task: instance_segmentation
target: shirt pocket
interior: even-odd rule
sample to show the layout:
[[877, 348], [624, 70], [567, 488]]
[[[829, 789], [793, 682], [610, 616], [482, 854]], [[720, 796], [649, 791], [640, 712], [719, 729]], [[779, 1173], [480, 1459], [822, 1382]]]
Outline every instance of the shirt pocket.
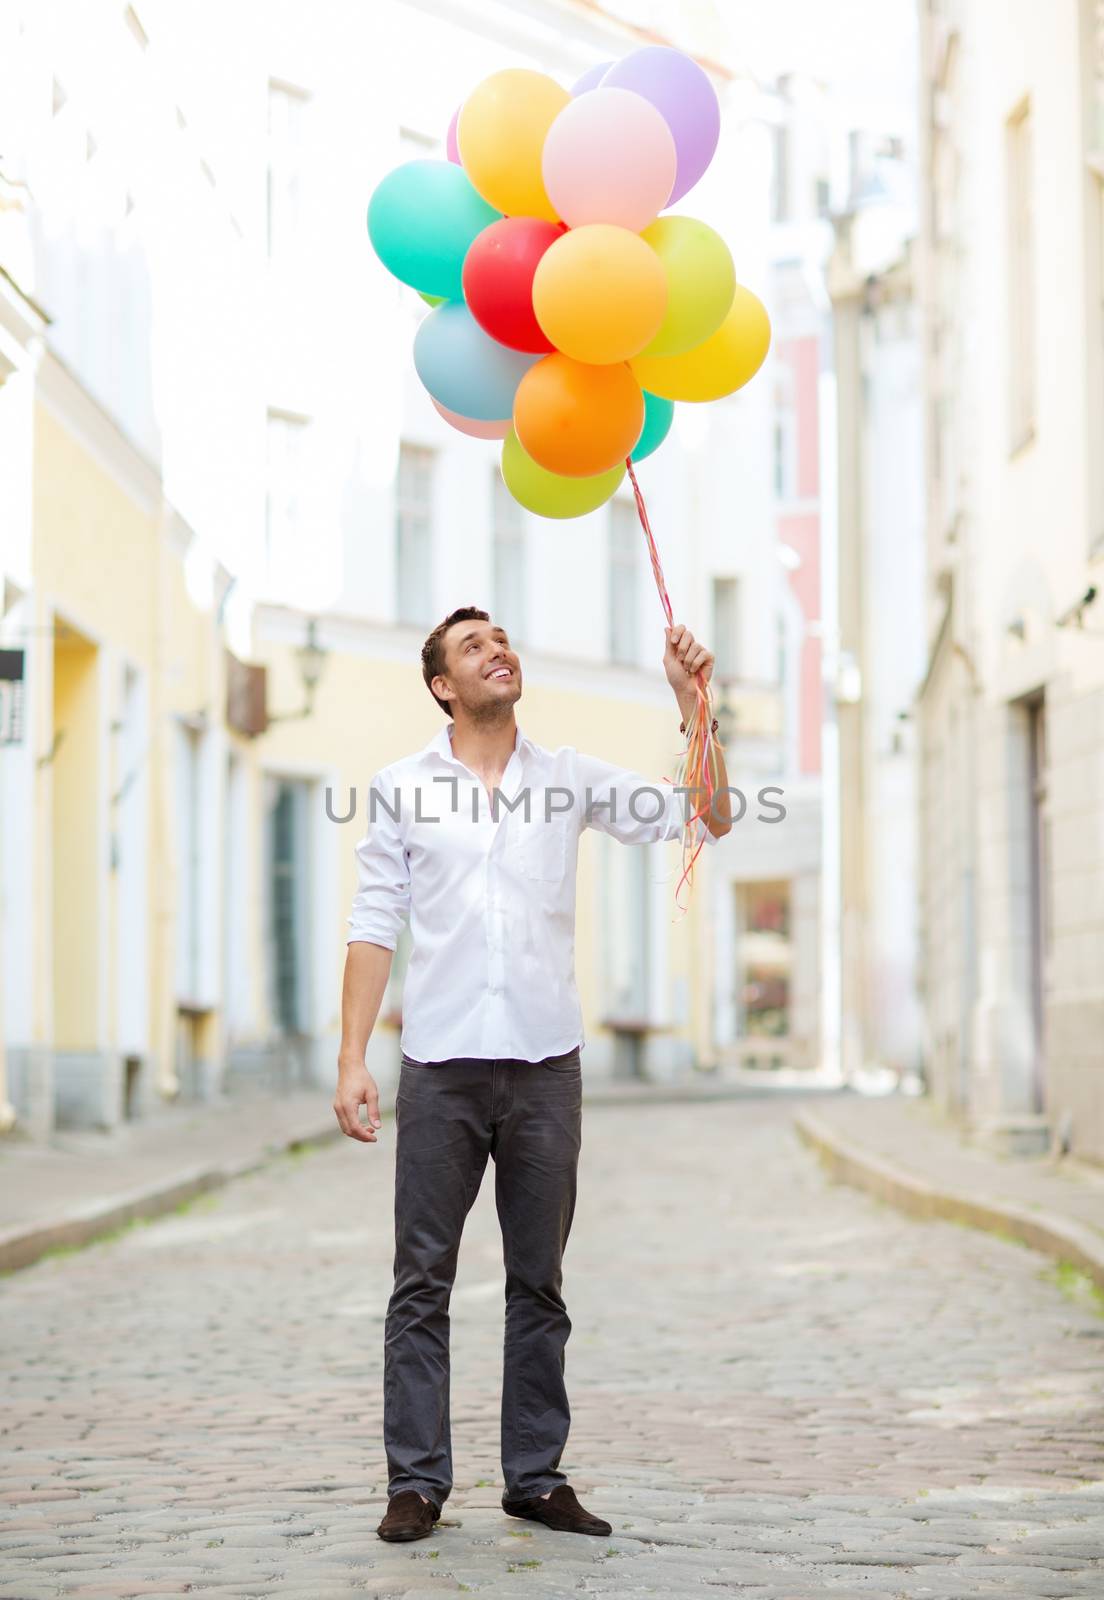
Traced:
[[567, 834], [565, 826], [560, 822], [534, 819], [529, 822], [519, 820], [512, 837], [509, 856], [519, 875], [528, 880], [549, 883], [562, 881], [567, 871]]

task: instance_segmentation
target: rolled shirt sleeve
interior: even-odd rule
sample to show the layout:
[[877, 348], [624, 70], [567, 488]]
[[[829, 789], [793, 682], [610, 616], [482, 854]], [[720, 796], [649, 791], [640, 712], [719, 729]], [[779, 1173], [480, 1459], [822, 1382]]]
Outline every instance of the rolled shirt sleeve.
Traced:
[[410, 872], [398, 818], [391, 817], [389, 807], [397, 810], [395, 785], [388, 781], [386, 769], [374, 777], [369, 787], [368, 825], [366, 835], [355, 847], [358, 885], [348, 922], [347, 942], [371, 942], [394, 950], [410, 909]]
[[[582, 826], [595, 828], [627, 844], [642, 844], [682, 838], [691, 807], [691, 796], [669, 782], [652, 780], [634, 770], [621, 768], [596, 758], [579, 753], [577, 757], [578, 791], [582, 812]], [[714, 846], [720, 841], [708, 829], [705, 818], [700, 818], [694, 823], [695, 843], [703, 836], [706, 843]]]

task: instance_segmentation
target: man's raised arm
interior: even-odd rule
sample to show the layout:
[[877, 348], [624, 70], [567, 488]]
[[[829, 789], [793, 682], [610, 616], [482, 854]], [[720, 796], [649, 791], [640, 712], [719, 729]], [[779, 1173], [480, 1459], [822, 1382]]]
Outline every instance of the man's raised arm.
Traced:
[[[719, 743], [716, 749], [715, 789], [710, 806], [705, 790], [675, 788], [668, 782], [652, 783], [638, 773], [580, 753], [576, 762], [584, 812], [583, 825], [609, 834], [624, 843], [635, 844], [680, 838], [689, 818], [702, 813], [696, 825], [697, 837], [714, 845], [733, 828], [727, 769]], [[667, 629], [663, 665], [683, 718], [687, 724], [699, 701], [694, 677], [700, 670], [707, 684], [712, 674], [714, 657], [683, 625]]]

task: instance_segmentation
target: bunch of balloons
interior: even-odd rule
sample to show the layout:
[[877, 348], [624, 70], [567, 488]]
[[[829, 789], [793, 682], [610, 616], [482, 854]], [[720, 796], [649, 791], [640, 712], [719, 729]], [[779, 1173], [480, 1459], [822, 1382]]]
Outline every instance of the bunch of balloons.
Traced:
[[452, 426], [473, 437], [502, 439], [502, 478], [518, 503], [545, 517], [572, 517], [596, 509], [615, 492], [627, 468], [659, 447], [671, 427], [675, 401], [710, 401], [732, 393], [753, 377], [768, 353], [771, 326], [761, 301], [738, 282], [724, 239], [703, 222], [682, 214], [661, 214], [699, 180], [713, 156], [721, 129], [718, 100], [706, 73], [688, 55], [657, 45], [593, 68], [569, 92], [543, 73], [525, 69], [500, 70], [482, 82], [454, 115], [446, 140], [447, 160], [411, 160], [388, 174], [372, 194], [368, 212], [369, 239], [384, 265], [431, 304], [413, 343], [416, 370], [437, 409]]

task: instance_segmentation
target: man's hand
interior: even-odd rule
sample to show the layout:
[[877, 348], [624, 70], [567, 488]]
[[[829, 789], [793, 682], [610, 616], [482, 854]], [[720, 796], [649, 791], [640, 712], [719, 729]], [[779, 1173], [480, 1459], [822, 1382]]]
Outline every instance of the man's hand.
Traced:
[[674, 690], [683, 719], [687, 722], [698, 701], [698, 694], [694, 680], [700, 669], [704, 681], [708, 683], [713, 671], [714, 654], [698, 642], [684, 625], [677, 624], [665, 630], [666, 644], [663, 660], [664, 669], [668, 680]]
[[[376, 1130], [381, 1127], [378, 1090], [375, 1080], [364, 1065], [339, 1061], [339, 1076], [333, 1107], [342, 1130], [347, 1136], [362, 1142], [377, 1142]], [[366, 1104], [368, 1115], [368, 1124], [362, 1124], [359, 1118], [359, 1107]]]
[[[338, 1059], [338, 1083], [333, 1106], [342, 1130], [347, 1136], [365, 1142], [376, 1142], [376, 1131], [380, 1126], [378, 1087], [365, 1066], [366, 1050], [389, 979], [393, 955], [392, 949], [370, 942], [355, 940], [348, 944], [342, 992], [342, 1031]], [[368, 1106], [368, 1123], [363, 1125], [359, 1119], [360, 1104]]]

